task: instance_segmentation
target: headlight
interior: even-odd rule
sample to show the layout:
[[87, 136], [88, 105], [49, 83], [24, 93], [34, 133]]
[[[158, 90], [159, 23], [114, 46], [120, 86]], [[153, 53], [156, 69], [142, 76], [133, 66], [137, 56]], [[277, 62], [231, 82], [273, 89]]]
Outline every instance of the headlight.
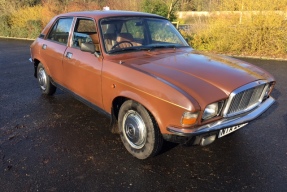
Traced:
[[199, 113], [185, 112], [182, 116], [181, 123], [183, 127], [189, 127], [195, 124], [197, 120], [198, 114]]
[[206, 120], [216, 116], [219, 114], [219, 109], [220, 111], [221, 106], [220, 102], [216, 102], [218, 103], [213, 103], [207, 106], [204, 111], [202, 117], [203, 120]]

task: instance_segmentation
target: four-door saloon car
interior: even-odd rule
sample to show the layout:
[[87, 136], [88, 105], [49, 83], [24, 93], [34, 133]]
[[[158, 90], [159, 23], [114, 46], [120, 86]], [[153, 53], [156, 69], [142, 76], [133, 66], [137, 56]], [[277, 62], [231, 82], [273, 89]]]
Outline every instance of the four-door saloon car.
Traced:
[[204, 146], [213, 142], [216, 138], [220, 138], [241, 128], [260, 115], [271, 106], [274, 100], [270, 95], [275, 83], [274, 78], [266, 71], [245, 62], [227, 57], [210, 54], [203, 54], [191, 48], [172, 24], [166, 19], [157, 15], [145, 13], [121, 11], [92, 11], [88, 12], [77, 12], [58, 15], [51, 20], [31, 46], [31, 58], [35, 71], [34, 75], [38, 80], [43, 94], [51, 95], [55, 93], [57, 87], [72, 93], [78, 99], [95, 109], [103, 112], [111, 118], [113, 132], [118, 132], [125, 147], [133, 156], [143, 159], [156, 155], [161, 149], [164, 140], [175, 142], [192, 144]]

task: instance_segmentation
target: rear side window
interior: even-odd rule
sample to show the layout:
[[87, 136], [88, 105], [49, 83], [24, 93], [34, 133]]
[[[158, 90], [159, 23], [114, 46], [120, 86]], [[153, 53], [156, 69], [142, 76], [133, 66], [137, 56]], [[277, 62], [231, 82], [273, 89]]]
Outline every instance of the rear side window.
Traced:
[[49, 34], [47, 39], [58, 42], [63, 44], [67, 44], [70, 30], [72, 24], [73, 18], [60, 18], [54, 25], [52, 28], [52, 29]]

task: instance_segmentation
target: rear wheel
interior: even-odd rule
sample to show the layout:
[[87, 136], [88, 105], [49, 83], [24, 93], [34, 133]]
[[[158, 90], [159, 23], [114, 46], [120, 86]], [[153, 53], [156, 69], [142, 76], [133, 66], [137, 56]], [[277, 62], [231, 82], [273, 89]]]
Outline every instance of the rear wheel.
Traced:
[[131, 100], [127, 100], [120, 108], [118, 120], [119, 124], [119, 128], [121, 139], [126, 149], [134, 156], [139, 159], [146, 159], [150, 157], [154, 156], [161, 150], [163, 139], [157, 124], [154, 119], [152, 115], [140, 104]]
[[43, 94], [49, 95], [53, 95], [55, 93], [56, 89], [56, 87], [51, 83], [51, 79], [50, 78], [46, 72], [45, 69], [41, 63], [40, 62], [37, 68], [37, 77], [40, 87], [41, 90]]

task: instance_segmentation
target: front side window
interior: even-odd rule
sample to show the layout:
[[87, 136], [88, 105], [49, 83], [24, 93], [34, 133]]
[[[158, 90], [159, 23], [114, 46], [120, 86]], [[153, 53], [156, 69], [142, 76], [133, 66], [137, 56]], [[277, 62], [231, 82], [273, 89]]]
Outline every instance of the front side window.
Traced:
[[100, 20], [100, 25], [102, 33], [102, 36], [105, 47], [105, 51], [108, 53], [117, 53], [129, 51], [136, 51], [140, 50], [156, 48], [183, 47], [187, 47], [188, 45], [184, 39], [172, 24], [168, 20], [162, 19], [143, 17], [118, 17], [114, 18], [109, 18]]
[[47, 39], [58, 42], [63, 44], [67, 44], [70, 30], [72, 24], [73, 18], [60, 18], [54, 25], [47, 38]]
[[82, 43], [91, 43], [95, 45], [97, 51], [99, 43], [98, 36], [96, 29], [95, 23], [93, 19], [82, 18], [78, 18], [74, 29], [72, 43], [73, 41], [72, 46], [78, 48], [80, 47]]

